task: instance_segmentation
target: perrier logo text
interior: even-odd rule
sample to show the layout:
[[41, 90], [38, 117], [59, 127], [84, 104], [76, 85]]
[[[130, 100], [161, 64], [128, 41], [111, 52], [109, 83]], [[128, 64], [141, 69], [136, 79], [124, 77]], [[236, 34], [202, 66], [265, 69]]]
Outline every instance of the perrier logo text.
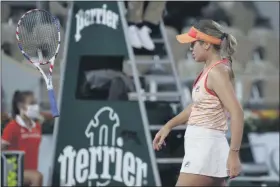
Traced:
[[76, 20], [76, 26], [75, 41], [78, 42], [79, 42], [82, 36], [81, 33], [81, 31], [85, 28], [95, 24], [99, 25], [103, 25], [111, 28], [115, 30], [116, 30], [119, 22], [119, 15], [116, 13], [110, 10], [107, 10], [107, 5], [105, 4], [101, 7], [103, 8], [96, 8], [85, 10], [85, 11], [81, 9], [77, 12], [75, 16]]
[[[70, 186], [74, 186], [78, 184], [83, 184], [87, 182], [89, 186], [108, 186], [112, 180], [126, 186], [142, 186], [147, 184], [148, 166], [142, 159], [134, 155], [133, 152], [123, 150], [124, 142], [122, 137], [116, 137], [116, 132], [120, 124], [119, 115], [110, 107], [102, 107], [90, 121], [85, 131], [86, 136], [89, 140], [91, 146], [77, 150], [71, 145], [67, 145], [63, 150], [58, 159], [60, 166], [60, 179], [63, 184], [60, 185]], [[105, 121], [101, 119], [101, 115], [109, 120]]]

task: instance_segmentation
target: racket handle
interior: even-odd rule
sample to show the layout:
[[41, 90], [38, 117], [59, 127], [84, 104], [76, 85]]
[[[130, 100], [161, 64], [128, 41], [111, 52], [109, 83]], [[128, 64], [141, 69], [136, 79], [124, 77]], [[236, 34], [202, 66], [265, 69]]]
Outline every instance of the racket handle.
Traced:
[[51, 110], [53, 118], [55, 118], [59, 116], [59, 112], [58, 110], [56, 101], [54, 91], [53, 89], [49, 90], [48, 89], [49, 101], [50, 99]]

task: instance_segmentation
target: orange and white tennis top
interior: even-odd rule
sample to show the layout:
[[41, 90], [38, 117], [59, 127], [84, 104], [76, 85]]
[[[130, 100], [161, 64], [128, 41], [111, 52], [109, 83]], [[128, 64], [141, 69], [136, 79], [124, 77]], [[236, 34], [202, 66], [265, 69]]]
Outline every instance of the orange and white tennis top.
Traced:
[[223, 105], [215, 93], [215, 92], [207, 88], [207, 79], [209, 71], [218, 64], [223, 63], [227, 64], [227, 59], [219, 61], [211, 66], [206, 70], [201, 72], [195, 81], [194, 81], [192, 93], [192, 97], [193, 101], [192, 110], [188, 121], [188, 125], [193, 125], [221, 131], [225, 131], [228, 129], [227, 124], [227, 116], [226, 111], [223, 106]]

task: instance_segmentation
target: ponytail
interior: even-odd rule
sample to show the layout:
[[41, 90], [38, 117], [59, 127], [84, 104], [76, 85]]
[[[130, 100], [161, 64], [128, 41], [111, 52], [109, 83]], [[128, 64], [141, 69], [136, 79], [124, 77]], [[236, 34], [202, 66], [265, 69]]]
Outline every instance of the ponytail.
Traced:
[[215, 50], [220, 52], [221, 57], [224, 58], [228, 59], [230, 61], [231, 71], [232, 72], [230, 76], [233, 80], [234, 76], [232, 68], [232, 55], [235, 53], [237, 44], [235, 37], [230, 34], [224, 32], [222, 26], [216, 22], [212, 20], [200, 20], [196, 26], [195, 27], [195, 28], [204, 33], [213, 37], [221, 39], [221, 44], [217, 45], [218, 44], [213, 44], [213, 46]]
[[32, 95], [34, 93], [30, 91], [24, 91], [22, 92], [18, 90], [16, 91], [15, 91], [13, 96], [12, 103], [12, 116], [15, 117], [16, 115], [20, 115], [19, 103], [24, 103], [26, 96]]
[[222, 40], [222, 42], [220, 48], [221, 52], [221, 56], [224, 58], [227, 58], [229, 60], [231, 68], [231, 78], [234, 79], [234, 73], [232, 67], [232, 56], [235, 52], [236, 50], [237, 42], [236, 38], [232, 35], [227, 33], [223, 33], [221, 38]]

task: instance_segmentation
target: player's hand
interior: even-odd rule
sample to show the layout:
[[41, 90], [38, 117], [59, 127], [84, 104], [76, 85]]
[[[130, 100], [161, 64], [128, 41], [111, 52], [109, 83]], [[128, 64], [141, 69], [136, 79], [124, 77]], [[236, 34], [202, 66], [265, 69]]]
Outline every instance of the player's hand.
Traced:
[[230, 150], [227, 162], [228, 176], [229, 176], [231, 180], [232, 179], [236, 177], [240, 174], [241, 170], [241, 163], [239, 157], [239, 152], [231, 151]]
[[162, 147], [164, 144], [164, 146], [166, 145], [164, 139], [165, 141], [165, 139], [168, 135], [171, 129], [170, 128], [169, 129], [166, 125], [162, 127], [156, 135], [153, 141], [153, 146], [154, 150], [155, 150], [159, 151]]

